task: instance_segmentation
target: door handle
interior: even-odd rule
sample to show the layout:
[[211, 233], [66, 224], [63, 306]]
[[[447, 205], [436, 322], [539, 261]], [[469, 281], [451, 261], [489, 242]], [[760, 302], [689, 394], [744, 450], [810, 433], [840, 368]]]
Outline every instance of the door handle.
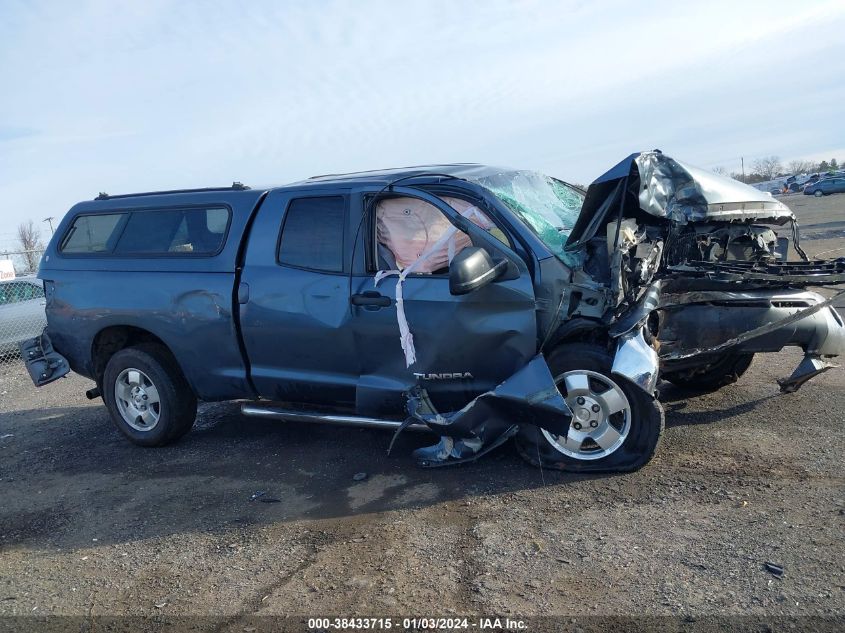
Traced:
[[358, 306], [387, 307], [393, 303], [390, 297], [382, 295], [375, 291], [366, 291], [361, 294], [356, 294], [351, 296], [351, 304]]

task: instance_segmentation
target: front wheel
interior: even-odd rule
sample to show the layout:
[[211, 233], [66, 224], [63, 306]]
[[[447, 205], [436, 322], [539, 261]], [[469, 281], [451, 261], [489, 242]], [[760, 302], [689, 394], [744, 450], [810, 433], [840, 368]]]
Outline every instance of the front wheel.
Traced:
[[821, 190], [817, 190], [814, 192], [814, 196], [817, 197], [821, 197], [824, 195], [822, 191]]
[[527, 462], [539, 467], [574, 472], [620, 472], [636, 470], [646, 464], [654, 454], [664, 429], [664, 417], [661, 405], [651, 396], [622, 378], [611, 375], [612, 358], [602, 346], [574, 343], [560, 346], [549, 355], [548, 363], [560, 392], [573, 414], [567, 435], [557, 435], [535, 426], [522, 426], [515, 440], [518, 451]]

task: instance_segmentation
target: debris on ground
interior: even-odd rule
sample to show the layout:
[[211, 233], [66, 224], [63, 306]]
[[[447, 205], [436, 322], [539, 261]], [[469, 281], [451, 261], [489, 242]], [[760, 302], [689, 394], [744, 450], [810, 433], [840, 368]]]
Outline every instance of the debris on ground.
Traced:
[[763, 567], [773, 575], [778, 578], [782, 577], [784, 573], [784, 566], [769, 562], [765, 562]]
[[354, 481], [362, 481], [367, 478], [367, 473], [363, 472], [358, 472], [360, 473], [355, 473], [352, 477]]

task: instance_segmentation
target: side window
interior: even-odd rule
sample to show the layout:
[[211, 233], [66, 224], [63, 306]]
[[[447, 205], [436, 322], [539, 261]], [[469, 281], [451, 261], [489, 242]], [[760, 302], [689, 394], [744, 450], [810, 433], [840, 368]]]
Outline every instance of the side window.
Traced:
[[59, 250], [64, 253], [108, 253], [111, 247], [110, 242], [125, 213], [86, 215], [79, 216], [74, 220], [63, 240]]
[[[470, 236], [456, 229], [450, 238], [444, 238], [453, 226], [442, 212], [434, 206], [422, 200], [408, 197], [395, 197], [380, 200], [376, 205], [376, 265], [378, 269], [404, 269], [423, 257], [415, 268], [413, 273], [428, 274], [446, 274], [452, 257], [471, 244]], [[444, 201], [475, 224], [486, 230], [506, 244], [508, 239], [489, 218], [467, 201], [458, 198], [444, 197]]]
[[344, 243], [346, 202], [344, 197], [338, 196], [314, 197], [294, 199], [289, 203], [285, 216], [278, 248], [277, 259], [280, 264], [329, 272], [343, 272], [344, 267], [343, 248]]
[[173, 209], [133, 211], [114, 249], [114, 254], [120, 255], [143, 254], [175, 254], [179, 253], [209, 255], [219, 251], [224, 241], [229, 219], [229, 210], [224, 208], [212, 208], [208, 209]]

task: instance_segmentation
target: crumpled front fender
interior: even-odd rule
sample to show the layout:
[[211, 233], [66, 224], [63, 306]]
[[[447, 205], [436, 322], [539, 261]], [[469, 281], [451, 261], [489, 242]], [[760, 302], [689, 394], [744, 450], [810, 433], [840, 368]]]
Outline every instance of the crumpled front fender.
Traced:
[[571, 411], [558, 390], [549, 368], [543, 356], [538, 354], [530, 362], [492, 390], [480, 395], [457, 412], [441, 413], [437, 411], [424, 388], [417, 387], [409, 392], [407, 405], [408, 421], [418, 420], [441, 436], [441, 441], [434, 446], [417, 449], [413, 455], [421, 467], [432, 467], [473, 461], [498, 446], [517, 433], [521, 425], [535, 425], [557, 434], [566, 435], [572, 416]]
[[494, 433], [515, 424], [532, 424], [556, 433], [566, 433], [571, 419], [571, 411], [560, 394], [544, 357], [538, 354], [527, 364], [492, 390], [479, 395], [457, 412], [441, 413], [435, 409], [424, 389], [420, 388], [411, 391], [408, 398], [408, 415], [427, 424], [432, 430], [441, 435], [470, 438], [478, 437], [481, 429]]
[[618, 338], [611, 373], [623, 377], [650, 395], [654, 396], [659, 374], [659, 360], [657, 352], [646, 342], [644, 334], [644, 326], [627, 333]]

